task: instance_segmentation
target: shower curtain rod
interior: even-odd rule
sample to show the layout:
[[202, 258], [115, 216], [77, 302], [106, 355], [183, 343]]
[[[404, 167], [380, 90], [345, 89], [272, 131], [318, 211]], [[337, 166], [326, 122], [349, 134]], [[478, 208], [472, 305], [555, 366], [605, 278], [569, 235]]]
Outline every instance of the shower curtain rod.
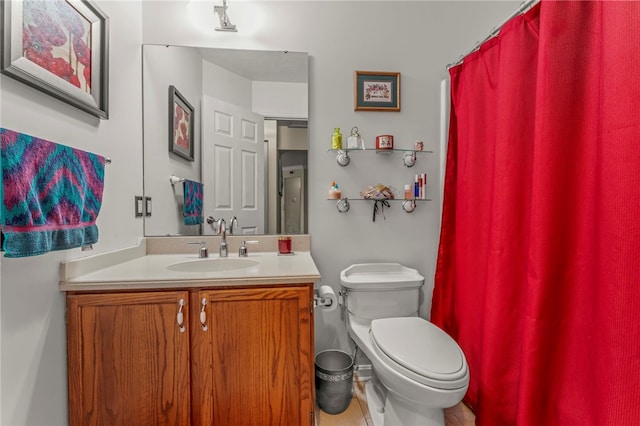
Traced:
[[473, 48], [461, 55], [457, 61], [452, 63], [448, 64], [446, 68], [448, 69], [454, 66], [456, 66], [462, 63], [465, 57], [479, 49], [481, 45], [498, 34], [503, 26], [512, 19], [517, 16], [525, 12], [541, 0], [527, 0], [522, 3], [518, 9], [509, 16], [489, 33], [490, 34], [480, 41], [476, 42]]

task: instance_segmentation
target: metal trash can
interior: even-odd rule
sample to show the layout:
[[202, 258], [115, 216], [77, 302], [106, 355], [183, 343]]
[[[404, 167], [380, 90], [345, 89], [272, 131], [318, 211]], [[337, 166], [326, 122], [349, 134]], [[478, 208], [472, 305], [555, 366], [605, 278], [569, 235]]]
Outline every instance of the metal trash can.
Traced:
[[315, 357], [315, 379], [316, 397], [318, 405], [322, 410], [329, 414], [338, 414], [344, 411], [350, 404], [352, 397], [353, 371], [353, 358], [348, 353], [338, 350], [326, 350], [318, 353]]

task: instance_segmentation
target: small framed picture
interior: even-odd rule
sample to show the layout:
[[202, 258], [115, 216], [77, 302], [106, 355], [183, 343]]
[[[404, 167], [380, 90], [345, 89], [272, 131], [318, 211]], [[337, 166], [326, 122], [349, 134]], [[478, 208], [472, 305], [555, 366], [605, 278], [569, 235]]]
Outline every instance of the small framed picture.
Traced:
[[178, 90], [173, 86], [169, 86], [169, 152], [173, 153], [189, 161], [194, 161], [194, 108]]
[[96, 4], [88, 0], [50, 0], [46, 1], [0, 1], [0, 71], [5, 74], [42, 92], [54, 97], [101, 119], [108, 119], [108, 78], [109, 20]]
[[355, 71], [354, 78], [354, 110], [359, 111], [400, 111], [400, 72], [395, 72]]

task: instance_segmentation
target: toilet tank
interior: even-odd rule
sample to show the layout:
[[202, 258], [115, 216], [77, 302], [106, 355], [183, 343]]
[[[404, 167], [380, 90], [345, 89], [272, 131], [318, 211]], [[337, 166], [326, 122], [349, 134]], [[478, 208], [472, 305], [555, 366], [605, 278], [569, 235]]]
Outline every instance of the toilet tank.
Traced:
[[409, 268], [398, 263], [369, 263], [365, 264], [355, 264], [343, 270], [340, 275], [341, 284], [347, 293], [346, 303], [349, 313], [359, 318], [370, 320], [381, 318], [414, 316], [418, 314], [419, 302], [419, 291], [424, 282], [424, 278], [415, 269]]

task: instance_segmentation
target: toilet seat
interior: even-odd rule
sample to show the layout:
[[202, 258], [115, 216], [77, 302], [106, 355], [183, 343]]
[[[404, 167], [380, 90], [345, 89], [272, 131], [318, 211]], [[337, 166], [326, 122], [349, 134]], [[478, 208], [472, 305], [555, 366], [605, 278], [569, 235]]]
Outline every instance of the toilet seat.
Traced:
[[466, 386], [468, 382], [468, 369], [464, 355], [461, 349], [453, 339], [438, 327], [419, 317], [394, 318], [376, 319], [371, 322], [370, 332], [374, 350], [392, 369], [422, 384], [439, 389], [456, 389]]

